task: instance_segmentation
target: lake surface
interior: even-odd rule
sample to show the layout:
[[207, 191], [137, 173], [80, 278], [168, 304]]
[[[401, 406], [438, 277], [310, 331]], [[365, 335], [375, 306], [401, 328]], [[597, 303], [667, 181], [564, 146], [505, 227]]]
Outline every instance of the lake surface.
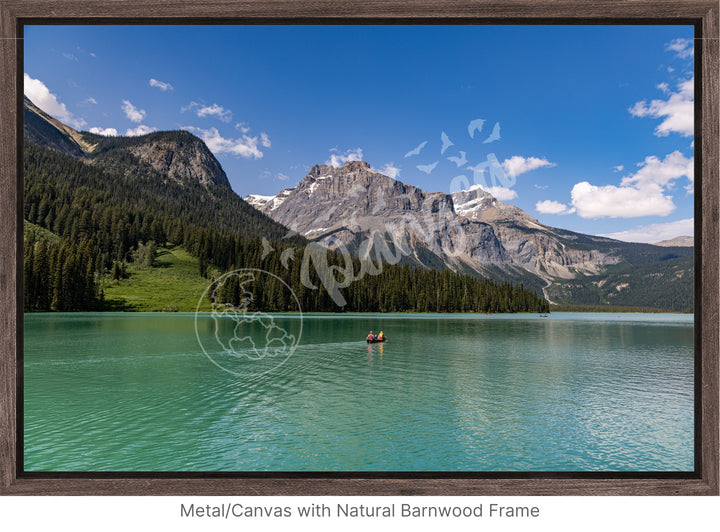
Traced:
[[[227, 316], [174, 313], [71, 313], [25, 315], [24, 404], [24, 465], [28, 471], [693, 471], [694, 368], [692, 315], [610, 314], [493, 315], [321, 314], [259, 316], [247, 324]], [[366, 345], [366, 333], [382, 329], [389, 339], [383, 344]]]

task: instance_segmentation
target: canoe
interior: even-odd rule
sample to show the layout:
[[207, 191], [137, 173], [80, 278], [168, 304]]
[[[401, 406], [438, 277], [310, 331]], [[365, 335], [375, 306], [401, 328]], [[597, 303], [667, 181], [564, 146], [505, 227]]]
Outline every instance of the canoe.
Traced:
[[368, 339], [366, 337], [366, 342], [369, 343], [376, 343], [383, 342], [388, 338], [386, 337], [385, 337], [381, 339], [372, 339], [374, 340]]

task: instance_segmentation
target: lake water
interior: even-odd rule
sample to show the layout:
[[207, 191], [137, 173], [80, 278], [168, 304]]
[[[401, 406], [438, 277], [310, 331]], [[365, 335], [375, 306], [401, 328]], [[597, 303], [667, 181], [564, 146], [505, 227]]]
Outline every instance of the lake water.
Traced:
[[[693, 470], [693, 317], [689, 315], [612, 314], [478, 315], [315, 314], [262, 316], [247, 325], [228, 317], [189, 314], [113, 313], [26, 314], [25, 318], [24, 401], [24, 462], [26, 471], [670, 471]], [[367, 345], [363, 337], [382, 328], [388, 338], [384, 344]]]

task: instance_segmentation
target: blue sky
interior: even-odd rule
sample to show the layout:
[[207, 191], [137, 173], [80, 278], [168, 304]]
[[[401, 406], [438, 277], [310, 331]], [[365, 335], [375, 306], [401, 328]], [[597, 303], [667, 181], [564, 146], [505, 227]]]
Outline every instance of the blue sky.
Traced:
[[429, 191], [452, 191], [478, 185], [552, 226], [635, 241], [655, 241], [692, 233], [693, 199], [693, 31], [691, 26], [199, 26], [26, 26], [25, 31], [25, 92], [39, 107], [76, 128], [108, 134], [138, 134], [158, 130], [186, 129], [203, 138], [222, 164], [236, 193], [272, 195], [299, 182], [313, 164], [365, 159], [375, 169]]

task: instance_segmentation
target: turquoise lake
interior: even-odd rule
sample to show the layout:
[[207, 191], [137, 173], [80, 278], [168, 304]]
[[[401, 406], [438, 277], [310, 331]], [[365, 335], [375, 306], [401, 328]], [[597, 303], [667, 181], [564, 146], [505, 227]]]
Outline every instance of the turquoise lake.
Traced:
[[[254, 315], [252, 320], [187, 313], [72, 313], [25, 315], [24, 385], [24, 466], [26, 471], [691, 471], [694, 467], [694, 364], [692, 315], [554, 313], [550, 315], [364, 314]], [[368, 345], [364, 339], [370, 329], [387, 335], [386, 343]]]

